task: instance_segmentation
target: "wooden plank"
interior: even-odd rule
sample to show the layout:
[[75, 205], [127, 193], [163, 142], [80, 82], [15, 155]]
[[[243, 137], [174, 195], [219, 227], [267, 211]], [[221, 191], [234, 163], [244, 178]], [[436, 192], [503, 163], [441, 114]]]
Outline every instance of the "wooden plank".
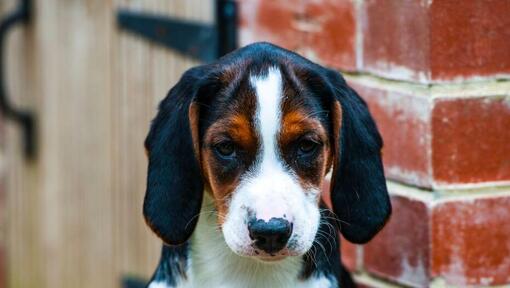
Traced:
[[[18, 29], [9, 39], [9, 87], [17, 103], [33, 107], [37, 113], [40, 139], [39, 161], [31, 164], [24, 163], [18, 130], [10, 124], [7, 129], [4, 165], [8, 174], [7, 215], [6, 234], [9, 252], [9, 287], [117, 287], [120, 276], [126, 273], [148, 276], [152, 273], [159, 257], [160, 242], [146, 227], [141, 214], [147, 165], [142, 144], [157, 104], [185, 70], [196, 63], [177, 54], [118, 31], [115, 25], [114, 11], [118, 7], [127, 7], [207, 21], [212, 21], [212, 1], [186, 0], [173, 1], [157, 0], [145, 1], [103, 0], [36, 0], [34, 21], [30, 29]], [[12, 8], [16, 0], [9, 0], [1, 2], [2, 12]]]
[[[24, 59], [27, 54], [36, 53], [29, 64], [18, 63], [11, 69], [35, 69], [33, 82], [20, 72], [17, 82], [20, 87], [20, 95], [41, 100], [36, 107], [40, 128], [40, 160], [32, 166], [25, 165], [19, 153], [19, 143], [12, 143], [12, 165], [8, 201], [11, 209], [9, 231], [11, 239], [9, 246], [9, 279], [11, 287], [112, 287], [116, 284], [113, 276], [111, 250], [113, 244], [111, 230], [112, 225], [110, 187], [111, 160], [110, 151], [110, 97], [111, 73], [107, 64], [111, 56], [110, 45], [113, 18], [110, 3], [103, 1], [79, 1], [49, 0], [36, 2], [35, 19], [30, 36], [20, 40], [25, 50], [11, 49], [15, 53], [19, 53], [17, 59]], [[36, 91], [30, 91], [32, 87], [37, 87]], [[17, 141], [15, 137], [8, 138]]]

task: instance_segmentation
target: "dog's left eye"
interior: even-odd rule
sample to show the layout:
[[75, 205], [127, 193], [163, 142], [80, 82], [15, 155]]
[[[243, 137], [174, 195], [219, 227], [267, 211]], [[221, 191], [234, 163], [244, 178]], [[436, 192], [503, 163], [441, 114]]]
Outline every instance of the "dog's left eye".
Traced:
[[309, 139], [304, 139], [299, 142], [298, 151], [298, 153], [301, 157], [302, 156], [308, 155], [314, 152], [320, 145], [320, 143], [314, 141]]
[[223, 158], [232, 158], [236, 156], [235, 153], [236, 155], [235, 147], [233, 143], [229, 141], [225, 141], [215, 145], [215, 147], [214, 147], [217, 154]]

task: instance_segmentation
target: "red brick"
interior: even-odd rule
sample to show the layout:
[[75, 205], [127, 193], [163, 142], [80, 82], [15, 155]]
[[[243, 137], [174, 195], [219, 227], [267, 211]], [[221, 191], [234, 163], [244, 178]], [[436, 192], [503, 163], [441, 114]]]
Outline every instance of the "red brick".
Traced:
[[303, 6], [300, 1], [284, 0], [279, 1], [267, 0], [239, 0], [240, 20], [240, 42], [243, 46], [253, 42], [262, 41], [267, 41], [291, 50], [297, 50], [304, 42], [304, 33], [296, 28], [296, 21], [304, 12]]
[[429, 100], [423, 97], [418, 97], [403, 93], [392, 92], [379, 88], [369, 87], [360, 83], [351, 82], [349, 83], [367, 102], [371, 112], [377, 124], [384, 141], [383, 154], [383, 159], [387, 178], [405, 182], [410, 184], [427, 187], [431, 186], [429, 157], [430, 141], [430, 124], [429, 119], [430, 113]]
[[353, 0], [347, 0], [342, 1], [334, 0], [317, 0], [315, 1], [305, 1], [305, 19], [302, 19], [301, 23], [307, 31], [306, 38], [306, 52], [312, 53], [313, 57], [325, 65], [346, 70], [356, 70], [356, 10]]
[[357, 287], [360, 288], [375, 288], [377, 287], [373, 286], [367, 284], [357, 283]]
[[432, 1], [430, 9], [430, 22], [431, 78], [436, 79], [453, 79], [460, 76], [486, 76], [502, 74], [510, 75], [510, 24], [510, 1], [488, 0], [473, 0], [460, 2], [455, 0]]
[[435, 207], [432, 218], [432, 243], [433, 247], [432, 260], [432, 276], [440, 276], [450, 284], [457, 285], [501, 285], [510, 283], [510, 196], [506, 197], [498, 197], [460, 200], [441, 203]]
[[476, 98], [440, 100], [436, 102], [432, 114], [432, 156], [433, 174], [435, 181], [441, 184], [474, 183], [493, 181], [510, 181], [510, 98], [492, 98]]
[[388, 1], [366, 0], [362, 6], [363, 55], [364, 69], [387, 77], [404, 80], [419, 80], [423, 82], [456, 80], [460, 77], [467, 78], [489, 76], [510, 77], [510, 18], [510, 1], [486, 0], [460, 1], [454, 0], [428, 1], [419, 0], [407, 1]]
[[410, 80], [426, 79], [429, 65], [429, 34], [427, 8], [427, 1], [416, 0], [408, 1], [391, 1], [365, 0], [363, 4], [362, 12], [363, 56], [363, 63], [364, 69], [387, 77]]
[[391, 279], [400, 283], [417, 287], [425, 287], [429, 281], [429, 259], [430, 251], [429, 228], [429, 208], [426, 203], [398, 196], [392, 196], [392, 203], [393, 211], [392, 216], [385, 227], [375, 238], [364, 247], [364, 257], [363, 264], [365, 269], [369, 272], [385, 278]]
[[341, 258], [342, 262], [349, 271], [353, 272], [357, 270], [358, 264], [358, 250], [359, 246], [351, 243], [345, 239], [346, 238], [341, 237]]

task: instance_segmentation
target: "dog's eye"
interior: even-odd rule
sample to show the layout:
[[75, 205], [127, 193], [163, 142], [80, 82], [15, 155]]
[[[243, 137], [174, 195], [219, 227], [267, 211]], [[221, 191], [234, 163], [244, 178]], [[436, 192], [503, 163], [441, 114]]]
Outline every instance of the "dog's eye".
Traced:
[[306, 155], [313, 153], [319, 146], [321, 144], [319, 143], [309, 139], [304, 139], [299, 142], [298, 150], [299, 149], [298, 153], [303, 156]]
[[235, 147], [233, 143], [229, 141], [225, 141], [215, 145], [215, 149], [218, 154], [222, 157], [227, 158], [231, 158], [235, 156]]

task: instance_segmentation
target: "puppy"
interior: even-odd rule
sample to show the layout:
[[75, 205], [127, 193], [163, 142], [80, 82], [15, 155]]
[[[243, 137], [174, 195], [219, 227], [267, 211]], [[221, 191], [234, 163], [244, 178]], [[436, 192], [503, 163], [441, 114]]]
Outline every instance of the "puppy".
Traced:
[[[294, 53], [267, 43], [256, 43], [233, 52], [213, 63], [189, 69], [161, 103], [145, 143], [149, 159], [147, 186], [143, 210], [147, 224], [164, 242], [160, 263], [148, 287], [152, 288], [173, 287], [337, 287], [351, 284], [340, 263], [338, 231], [352, 243], [366, 243], [383, 227], [391, 211], [380, 154], [382, 140], [365, 103], [338, 73], [316, 64]], [[333, 211], [328, 210], [321, 200], [321, 189], [325, 176], [331, 171], [330, 191]]]

